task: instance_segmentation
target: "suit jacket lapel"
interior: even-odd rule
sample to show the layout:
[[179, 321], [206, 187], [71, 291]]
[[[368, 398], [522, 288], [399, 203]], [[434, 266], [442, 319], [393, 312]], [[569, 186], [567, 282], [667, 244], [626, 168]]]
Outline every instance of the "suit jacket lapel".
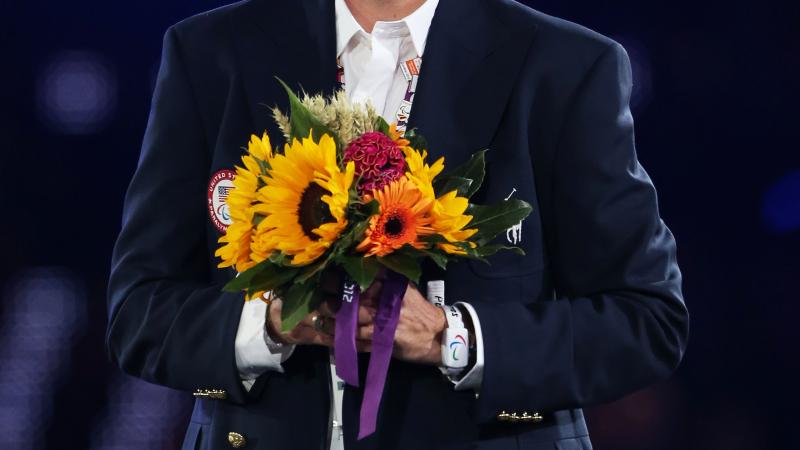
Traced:
[[423, 57], [418, 86], [409, 120], [409, 129], [416, 127], [427, 139], [432, 157], [445, 156], [448, 168], [461, 163], [472, 153], [489, 145], [502, 115], [517, 76], [536, 32], [536, 28], [514, 29], [502, 21], [490, 7], [492, 2], [481, 0], [440, 0], [432, 23]]
[[334, 4], [332, 0], [292, 0], [280, 1], [254, 0], [241, 9], [242, 15], [234, 25], [234, 41], [241, 70], [246, 99], [254, 124], [254, 134], [266, 129], [274, 141], [281, 136], [272, 118], [270, 108], [277, 104], [285, 112], [288, 108], [288, 99], [275, 78], [279, 77], [296, 91], [302, 89], [311, 94], [322, 93], [329, 96], [336, 88], [336, 45]]
[[[502, 115], [517, 76], [536, 32], [536, 28], [514, 29], [497, 16], [487, 0], [440, 0], [427, 40], [419, 82], [409, 122], [409, 128], [416, 127], [427, 138], [432, 156], [445, 155], [450, 167], [463, 161], [473, 152], [489, 145]], [[334, 2], [330, 0], [254, 0], [240, 10], [243, 16], [234, 25], [234, 34], [247, 102], [253, 118], [255, 133], [266, 129], [274, 139], [280, 136], [269, 109], [276, 104], [284, 110], [289, 106], [286, 97], [274, 76], [280, 77], [291, 87], [313, 93], [331, 94], [336, 88], [336, 43]]]

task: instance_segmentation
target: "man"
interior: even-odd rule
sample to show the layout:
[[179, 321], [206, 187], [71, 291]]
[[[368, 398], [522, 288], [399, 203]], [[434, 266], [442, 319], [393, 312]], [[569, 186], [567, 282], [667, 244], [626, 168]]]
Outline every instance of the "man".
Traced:
[[[123, 226], [114, 254], [110, 283], [108, 344], [112, 357], [124, 371], [156, 383], [195, 392], [197, 400], [183, 448], [323, 449], [336, 446], [334, 426], [343, 423], [344, 449], [514, 449], [591, 448], [581, 407], [613, 400], [669, 375], [679, 364], [686, 346], [688, 326], [673, 238], [659, 216], [654, 188], [636, 158], [629, 100], [632, 82], [629, 58], [620, 44], [590, 30], [506, 0], [247, 0], [187, 19], [169, 29], [140, 162], [126, 198]], [[446, 321], [415, 286], [406, 292], [375, 434], [356, 440], [361, 390], [347, 386], [338, 412], [329, 363], [333, 306], [327, 302], [288, 334], [277, 334], [280, 303], [243, 302], [243, 295], [220, 292], [233, 273], [215, 269], [219, 218], [207, 205], [215, 174], [235, 166], [248, 135], [266, 130], [275, 141], [280, 135], [266, 105], [287, 106], [276, 76], [309, 92], [331, 93], [337, 86], [337, 59], [343, 67], [345, 89], [354, 101], [371, 100], [390, 122], [405, 93], [400, 65], [414, 56], [422, 59], [408, 125], [426, 136], [433, 157], [445, 156], [448, 166], [460, 164], [476, 149], [487, 148], [487, 176], [476, 200], [490, 203], [514, 196], [535, 206], [530, 216], [497, 240], [524, 248], [525, 256], [507, 252], [491, 257], [491, 265], [469, 262], [455, 263], [444, 273], [426, 267], [425, 279], [444, 279], [448, 303], [455, 299], [476, 343], [468, 368], [442, 376], [439, 344]], [[367, 292], [360, 316], [360, 349], [369, 351], [370, 301], [380, 290], [380, 281]]]

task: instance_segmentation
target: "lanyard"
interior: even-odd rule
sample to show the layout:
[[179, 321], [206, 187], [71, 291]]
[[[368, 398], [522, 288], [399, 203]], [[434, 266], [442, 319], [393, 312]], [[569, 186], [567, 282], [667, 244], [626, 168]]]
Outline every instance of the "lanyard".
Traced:
[[[336, 374], [335, 366], [332, 360], [331, 367], [331, 389], [332, 397], [329, 427], [329, 450], [343, 450], [342, 412], [343, 392], [344, 383]], [[399, 133], [405, 133], [417, 85], [422, 58], [418, 57], [404, 61], [400, 65], [401, 70], [408, 84], [405, 94], [395, 115], [396, 128]], [[337, 81], [339, 89], [345, 89], [344, 68], [337, 56]]]
[[[401, 62], [399, 66], [407, 82], [406, 91], [402, 100], [394, 117], [397, 130], [401, 133], [405, 133], [417, 85], [422, 61], [421, 56]], [[345, 88], [344, 68], [337, 56], [337, 82], [341, 90]]]

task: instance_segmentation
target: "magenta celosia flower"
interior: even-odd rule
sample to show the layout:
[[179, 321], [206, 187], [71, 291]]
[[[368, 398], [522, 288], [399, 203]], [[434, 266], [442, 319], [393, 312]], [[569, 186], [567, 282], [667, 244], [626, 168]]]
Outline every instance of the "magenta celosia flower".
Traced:
[[402, 150], [391, 138], [380, 132], [367, 132], [350, 143], [343, 153], [344, 161], [353, 161], [355, 165], [355, 175], [361, 177], [358, 188], [359, 194], [368, 193], [375, 189], [381, 189], [386, 185], [402, 177], [406, 169], [406, 165]]

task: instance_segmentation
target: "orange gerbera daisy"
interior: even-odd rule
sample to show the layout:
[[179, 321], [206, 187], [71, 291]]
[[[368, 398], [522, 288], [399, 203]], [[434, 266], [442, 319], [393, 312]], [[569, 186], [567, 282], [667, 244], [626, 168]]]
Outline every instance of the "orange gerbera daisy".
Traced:
[[425, 197], [414, 185], [405, 178], [401, 178], [385, 186], [382, 190], [373, 190], [373, 196], [379, 203], [380, 207], [379, 214], [371, 217], [369, 227], [365, 234], [365, 239], [356, 247], [357, 251], [365, 252], [367, 256], [385, 256], [407, 244], [411, 245], [417, 248], [423, 248], [427, 245], [420, 241], [418, 237], [432, 235], [435, 231], [430, 227], [431, 219], [429, 213], [434, 201]]
[[389, 128], [389, 137], [400, 147], [405, 147], [410, 145], [410, 141], [404, 138], [402, 132], [398, 131], [396, 123], [392, 123]]

